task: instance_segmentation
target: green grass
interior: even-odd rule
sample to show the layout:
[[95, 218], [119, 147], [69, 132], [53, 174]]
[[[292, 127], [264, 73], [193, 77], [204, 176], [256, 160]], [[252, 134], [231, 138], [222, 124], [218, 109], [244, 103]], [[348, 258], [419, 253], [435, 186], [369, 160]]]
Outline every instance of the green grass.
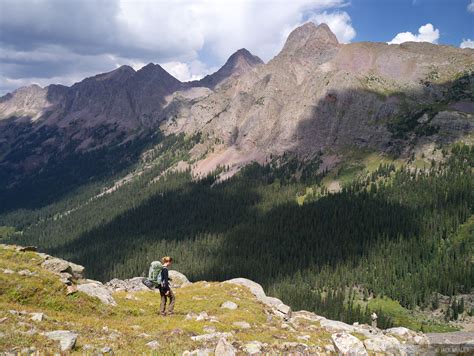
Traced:
[[[41, 336], [41, 332], [64, 329], [79, 333], [74, 354], [91, 353], [89, 348], [98, 349], [107, 346], [118, 352], [125, 354], [138, 354], [149, 353], [150, 349], [144, 344], [157, 339], [161, 345], [156, 354], [179, 354], [186, 350], [192, 350], [206, 346], [202, 343], [192, 341], [191, 336], [207, 333], [205, 327], [213, 327], [219, 332], [233, 332], [229, 341], [242, 346], [245, 342], [256, 340], [273, 345], [285, 342], [298, 342], [297, 334], [281, 328], [281, 319], [274, 317], [271, 321], [267, 321], [268, 307], [258, 302], [247, 288], [227, 283], [207, 282], [200, 282], [175, 290], [176, 300], [175, 315], [162, 318], [159, 314], [160, 295], [152, 290], [133, 293], [133, 300], [127, 292], [116, 292], [114, 297], [118, 305], [114, 307], [102, 304], [99, 300], [79, 292], [66, 296], [66, 287], [59, 281], [57, 276], [41, 268], [42, 258], [34, 252], [20, 252], [0, 246], [0, 318], [7, 318], [0, 326], [0, 332], [5, 334], [0, 340], [0, 351], [33, 346], [42, 353], [51, 354], [58, 352], [58, 343]], [[315, 326], [303, 332], [311, 337], [307, 344], [320, 346], [330, 343], [330, 335], [325, 331]], [[186, 320], [186, 315], [191, 312], [198, 314], [204, 311], [216, 318], [218, 322]], [[30, 312], [43, 312], [47, 318], [40, 322], [30, 321]], [[222, 309], [221, 304], [226, 301], [232, 301], [239, 306], [236, 310]], [[240, 329], [232, 324], [238, 321], [245, 321], [251, 325], [251, 329]], [[35, 276], [21, 276], [17, 272], [24, 269], [35, 272]], [[13, 315], [8, 310], [24, 311], [24, 314]], [[4, 274], [2, 269], [10, 269], [16, 273]], [[29, 335], [23, 333], [36, 328], [36, 333]]]
[[443, 324], [439, 322], [425, 319], [427, 318], [419, 312], [411, 311], [401, 306], [399, 302], [386, 297], [377, 297], [368, 301], [368, 308], [374, 311], [381, 310], [386, 315], [391, 317], [395, 326], [403, 326], [413, 330], [427, 332], [446, 332], [457, 331], [457, 329], [446, 324]]
[[326, 177], [321, 181], [328, 189], [333, 182], [338, 182], [342, 187], [361, 177], [363, 177], [375, 171], [383, 164], [394, 164], [397, 169], [401, 167], [404, 163], [404, 161], [387, 155], [375, 152], [371, 150], [358, 148], [359, 147], [349, 147], [339, 152], [341, 156], [346, 158], [330, 171]]

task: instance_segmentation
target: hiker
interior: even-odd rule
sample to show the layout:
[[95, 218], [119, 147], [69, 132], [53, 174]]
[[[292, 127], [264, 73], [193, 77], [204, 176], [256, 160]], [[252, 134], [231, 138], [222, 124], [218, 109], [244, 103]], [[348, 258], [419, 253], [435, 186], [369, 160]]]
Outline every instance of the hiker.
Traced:
[[[160, 312], [162, 316], [171, 315], [173, 314], [174, 307], [175, 301], [175, 296], [173, 292], [170, 287], [169, 282], [168, 267], [172, 265], [173, 260], [171, 257], [167, 256], [162, 258], [162, 265], [163, 267], [161, 271], [161, 280], [160, 293], [161, 297]], [[168, 311], [166, 314], [166, 309], [167, 299], [169, 299]]]

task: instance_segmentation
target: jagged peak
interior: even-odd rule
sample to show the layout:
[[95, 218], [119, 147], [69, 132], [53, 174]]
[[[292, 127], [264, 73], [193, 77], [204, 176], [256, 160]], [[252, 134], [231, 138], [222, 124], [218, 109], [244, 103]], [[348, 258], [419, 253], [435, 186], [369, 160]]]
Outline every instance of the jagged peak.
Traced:
[[230, 56], [226, 62], [226, 64], [228, 63], [232, 63], [236, 62], [240, 59], [244, 59], [245, 60], [251, 64], [260, 64], [264, 63], [258, 56], [254, 55], [249, 51], [245, 48], [241, 48], [235, 52]]
[[232, 54], [221, 68], [216, 72], [210, 75], [205, 76], [204, 78], [198, 81], [190, 82], [190, 85], [195, 86], [197, 85], [207, 87], [213, 89], [231, 77], [240, 75], [246, 72], [255, 66], [264, 63], [259, 57], [253, 54], [245, 48], [241, 48]]
[[294, 54], [300, 50], [305, 48], [310, 49], [315, 48], [319, 49], [329, 48], [333, 48], [339, 45], [337, 38], [326, 23], [322, 23], [317, 26], [312, 22], [308, 22], [293, 30], [289, 35], [283, 48], [280, 54]]

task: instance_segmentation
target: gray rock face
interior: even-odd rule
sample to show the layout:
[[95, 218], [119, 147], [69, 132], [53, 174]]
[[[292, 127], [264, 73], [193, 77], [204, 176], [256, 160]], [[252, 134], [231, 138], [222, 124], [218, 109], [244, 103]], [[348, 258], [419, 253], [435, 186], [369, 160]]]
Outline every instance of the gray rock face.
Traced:
[[70, 331], [64, 330], [55, 330], [57, 331], [53, 331], [44, 333], [45, 336], [50, 339], [57, 341], [59, 341], [61, 351], [63, 352], [70, 351], [74, 348], [78, 335], [78, 334]]
[[104, 285], [96, 283], [88, 283], [84, 284], [81, 284], [77, 286], [78, 291], [80, 291], [90, 296], [99, 298], [104, 304], [112, 305], [113, 306], [117, 305], [109, 290]]
[[218, 342], [215, 351], [215, 355], [218, 356], [232, 356], [236, 355], [236, 350], [225, 338], [221, 338]]
[[337, 352], [343, 355], [368, 355], [363, 343], [356, 337], [344, 332], [340, 333], [332, 334], [331, 338], [334, 344], [335, 348]]

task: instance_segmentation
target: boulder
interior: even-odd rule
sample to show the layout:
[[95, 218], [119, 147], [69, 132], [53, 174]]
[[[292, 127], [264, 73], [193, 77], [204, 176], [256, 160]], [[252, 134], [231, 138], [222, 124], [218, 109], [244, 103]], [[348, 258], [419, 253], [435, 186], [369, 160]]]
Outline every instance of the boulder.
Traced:
[[345, 332], [340, 333], [336, 333], [331, 336], [334, 345], [337, 352], [343, 355], [368, 355], [363, 343], [356, 337]]
[[380, 334], [364, 340], [364, 344], [367, 350], [373, 352], [383, 352], [383, 353], [392, 351], [399, 348], [400, 343], [395, 337]]
[[45, 269], [47, 270], [58, 274], [62, 272], [72, 273], [72, 270], [68, 262], [64, 260], [57, 258], [52, 258], [44, 261], [41, 266]]
[[72, 283], [72, 278], [73, 278], [72, 274], [65, 272], [61, 272], [60, 274], [59, 272], [60, 280], [61, 282], [67, 285], [71, 285]]
[[24, 276], [33, 276], [38, 275], [36, 274], [38, 273], [34, 272], [29, 271], [31, 270], [26, 269], [18, 271], [18, 274]]
[[291, 307], [282, 303], [279, 303], [274, 309], [275, 313], [279, 314], [284, 317], [287, 318], [291, 318], [292, 313], [291, 308]]
[[171, 278], [171, 288], [177, 288], [184, 287], [191, 284], [191, 283], [185, 275], [177, 271], [173, 270], [169, 270], [169, 278]]
[[252, 341], [244, 345], [245, 352], [251, 355], [256, 354], [260, 354], [263, 344], [259, 341]]
[[100, 349], [101, 353], [105, 354], [108, 353], [113, 354], [113, 350], [112, 348], [108, 346], [105, 346]]
[[59, 341], [61, 351], [64, 352], [72, 350], [74, 348], [77, 338], [78, 334], [70, 331], [64, 330], [55, 330], [57, 331], [53, 331], [44, 333], [45, 334], [43, 335], [52, 340]]
[[39, 321], [39, 322], [43, 320], [44, 318], [44, 314], [39, 312], [37, 313], [30, 313], [30, 319], [33, 321]]
[[106, 287], [114, 291], [118, 291], [118, 290], [130, 292], [141, 291], [149, 290], [149, 288], [144, 285], [143, 282], [144, 277], [134, 277], [134, 278], [123, 280], [117, 279], [113, 279], [105, 284]]
[[218, 356], [232, 356], [236, 355], [236, 349], [224, 338], [220, 338], [217, 344], [215, 351], [215, 355]]
[[207, 312], [203, 311], [204, 312], [200, 312], [199, 315], [196, 316], [195, 320], [198, 321], [204, 321], [209, 320], [209, 316]]
[[77, 285], [78, 292], [79, 291], [80, 291], [90, 296], [99, 298], [103, 303], [114, 306], [117, 305], [109, 290], [104, 285], [95, 283], [85, 283], [87, 284], [83, 284]]
[[221, 306], [221, 308], [230, 309], [230, 310], [234, 310], [238, 308], [238, 305], [235, 303], [231, 301], [228, 301], [224, 302]]
[[145, 346], [149, 347], [150, 349], [154, 350], [158, 348], [159, 348], [160, 345], [158, 341], [154, 340], [152, 341], [151, 341], [145, 344]]
[[393, 335], [404, 338], [408, 338], [416, 335], [416, 332], [404, 327], [393, 327], [395, 328], [386, 329], [385, 332], [387, 334]]
[[397, 337], [400, 339], [402, 339], [411, 344], [423, 346], [429, 344], [429, 340], [427, 336], [421, 333], [418, 333], [414, 331], [404, 327], [393, 327], [395, 328], [386, 329], [384, 332], [385, 334]]
[[82, 279], [86, 276], [84, 276], [85, 267], [81, 265], [76, 264], [71, 262], [69, 262], [69, 265], [71, 269], [72, 275], [75, 279]]
[[340, 321], [330, 320], [325, 318], [321, 318], [320, 321], [320, 325], [325, 329], [330, 332], [341, 332], [343, 331], [348, 333], [356, 331], [356, 327], [353, 326]]
[[252, 294], [256, 297], [257, 300], [266, 305], [273, 308], [277, 312], [276, 314], [283, 317], [287, 318], [291, 317], [291, 308], [283, 303], [282, 301], [277, 298], [271, 297], [266, 296], [262, 286], [255, 282], [245, 278], [236, 278], [223, 282], [228, 283], [240, 285], [248, 288]]
[[240, 322], [233, 322], [233, 324], [232, 325], [237, 327], [241, 329], [247, 329], [251, 328], [251, 326], [248, 322], [242, 321], [238, 321]]
[[231, 333], [221, 332], [213, 332], [215, 333], [204, 334], [190, 337], [194, 341], [207, 341], [215, 339], [222, 338], [231, 337], [232, 335]]

